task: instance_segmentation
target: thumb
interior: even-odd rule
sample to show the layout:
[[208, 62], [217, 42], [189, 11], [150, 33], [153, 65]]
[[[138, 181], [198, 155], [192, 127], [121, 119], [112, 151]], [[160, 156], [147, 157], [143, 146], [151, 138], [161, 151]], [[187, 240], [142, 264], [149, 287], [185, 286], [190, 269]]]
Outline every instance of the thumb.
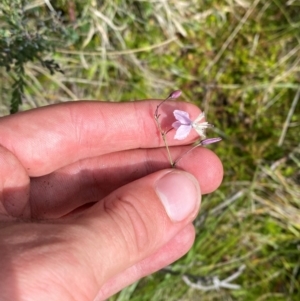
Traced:
[[196, 217], [200, 204], [201, 196], [198, 181], [190, 174], [186, 172], [172, 169], [157, 172], [135, 181], [118, 189], [89, 209], [81, 217], [81, 221], [89, 234], [84, 236], [84, 243], [80, 239], [80, 244], [85, 246], [85, 252], [89, 252], [88, 260], [93, 261], [86, 264], [93, 269], [93, 274], [97, 279], [98, 290], [107, 280], [151, 255], [168, 243], [177, 234]]

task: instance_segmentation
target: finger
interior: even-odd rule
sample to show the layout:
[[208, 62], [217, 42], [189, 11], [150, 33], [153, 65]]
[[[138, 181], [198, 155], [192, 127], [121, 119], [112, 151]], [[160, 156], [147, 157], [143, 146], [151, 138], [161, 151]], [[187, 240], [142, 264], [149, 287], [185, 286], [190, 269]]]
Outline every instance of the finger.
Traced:
[[[85, 230], [82, 236], [82, 228], [79, 234], [72, 235], [81, 239], [77, 239], [78, 247], [78, 252], [82, 253], [86, 261], [83, 264], [92, 268], [92, 275], [98, 279], [99, 286], [106, 282], [116, 275], [140, 262], [155, 253], [170, 241], [196, 217], [200, 204], [200, 191], [196, 179], [191, 175], [185, 172], [177, 170], [164, 170], [147, 176], [120, 188], [111, 194], [88, 210], [82, 213], [81, 217], [75, 218]], [[83, 251], [81, 246], [85, 246]], [[86, 255], [88, 249], [88, 257]]]
[[25, 206], [28, 204], [29, 196], [29, 178], [25, 170], [22, 165], [16, 157], [9, 151], [0, 145], [0, 212], [2, 220], [6, 216], [12, 217], [29, 216], [29, 207]]
[[[115, 153], [83, 160], [45, 176], [31, 180], [31, 190], [30, 201], [32, 216], [36, 218], [57, 218], [67, 214], [79, 207], [89, 203], [97, 202], [122, 186], [157, 171], [171, 167], [168, 162], [165, 148], [159, 149], [145, 150], [145, 149], [125, 151], [121, 153]], [[203, 194], [209, 193], [215, 190], [220, 185], [223, 175], [222, 163], [216, 155], [208, 149], [198, 147], [186, 157], [179, 161], [177, 168], [185, 170], [194, 175], [198, 181]], [[173, 147], [171, 151], [175, 159], [183, 153], [191, 147]]]
[[[118, 103], [88, 102], [80, 102], [66, 103], [45, 107], [8, 116], [0, 119], [0, 143], [15, 154], [26, 169], [30, 176], [39, 176], [47, 174], [57, 169], [82, 159], [122, 150], [141, 148], [151, 148], [163, 146], [163, 142], [154, 120], [154, 113], [159, 101], [139, 101], [141, 102]], [[160, 107], [160, 119], [163, 128], [169, 129], [174, 119], [172, 112], [176, 108], [183, 110], [188, 110], [193, 119], [199, 114], [199, 110], [196, 106], [187, 103], [170, 101]], [[169, 143], [171, 145], [179, 145], [183, 142], [175, 140], [171, 137]], [[192, 134], [189, 139], [196, 138]], [[184, 143], [188, 143], [188, 138]]]
[[193, 225], [189, 224], [165, 245], [160, 249], [156, 252], [140, 262], [139, 262], [107, 281], [102, 287], [100, 291], [94, 301], [100, 301], [105, 300], [122, 289], [144, 277], [153, 273], [169, 265], [187, 253], [192, 246], [193, 242], [194, 242], [195, 232]]

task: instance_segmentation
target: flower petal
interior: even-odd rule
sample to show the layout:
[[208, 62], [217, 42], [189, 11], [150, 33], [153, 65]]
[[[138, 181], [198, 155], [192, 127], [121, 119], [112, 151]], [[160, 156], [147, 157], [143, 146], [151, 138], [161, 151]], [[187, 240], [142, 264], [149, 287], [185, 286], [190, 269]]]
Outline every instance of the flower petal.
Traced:
[[193, 127], [201, 138], [204, 139], [206, 138], [205, 131], [206, 127], [204, 126], [202, 126], [198, 124], [199, 125], [194, 125]]
[[181, 140], [185, 139], [189, 134], [192, 128], [192, 126], [190, 125], [180, 125], [180, 127], [178, 128], [174, 137], [174, 139]]
[[172, 127], [175, 129], [177, 129], [181, 126], [181, 122], [180, 121], [176, 121], [172, 123]]
[[190, 125], [192, 124], [192, 122], [189, 117], [189, 114], [187, 112], [179, 110], [174, 110], [174, 112], [173, 113], [177, 121], [178, 120], [181, 124]]
[[199, 114], [199, 116], [195, 119], [193, 123], [197, 123], [203, 119], [204, 119], [205, 115], [205, 113], [203, 112]]

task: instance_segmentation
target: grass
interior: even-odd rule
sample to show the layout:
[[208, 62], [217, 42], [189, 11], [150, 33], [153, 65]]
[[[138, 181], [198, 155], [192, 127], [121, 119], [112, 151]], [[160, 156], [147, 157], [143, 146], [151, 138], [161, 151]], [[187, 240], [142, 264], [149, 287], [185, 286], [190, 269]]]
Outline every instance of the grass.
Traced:
[[[300, 63], [300, 34], [299, 1], [261, 0], [248, 1], [244, 0], [178, 0], [102, 1], [97, 6], [95, 1], [56, 1], [52, 9], [61, 12], [61, 22], [67, 38], [51, 37], [55, 43], [56, 52], [44, 55], [54, 59], [65, 72], [52, 75], [35, 62], [26, 64], [26, 86], [21, 110], [74, 99], [99, 99], [115, 101], [128, 101], [145, 98], [162, 98], [172, 90], [179, 88], [183, 91], [183, 99], [195, 103], [206, 111], [209, 121], [217, 126], [215, 130], [225, 141], [212, 147], [224, 163], [225, 175], [223, 184], [217, 192], [204, 197], [202, 209], [195, 223], [197, 227], [197, 238], [191, 252], [167, 269], [143, 279], [110, 298], [110, 301], [141, 300], [177, 300], [184, 301], [203, 300], [300, 300], [300, 290], [299, 280], [300, 274], [300, 130], [299, 79]], [[216, 275], [221, 280], [234, 273], [243, 265], [247, 267], [233, 283], [240, 285], [240, 289], [234, 290], [226, 289], [203, 291], [190, 287], [183, 282], [182, 275], [190, 275], [190, 280], [209, 284]], [[2, 81], [0, 87], [2, 98], [0, 114], [7, 115], [12, 79], [5, 70], [0, 70]], [[49, 11], [43, 0], [27, 4], [25, 12], [34, 25], [34, 12], [47, 19]]]

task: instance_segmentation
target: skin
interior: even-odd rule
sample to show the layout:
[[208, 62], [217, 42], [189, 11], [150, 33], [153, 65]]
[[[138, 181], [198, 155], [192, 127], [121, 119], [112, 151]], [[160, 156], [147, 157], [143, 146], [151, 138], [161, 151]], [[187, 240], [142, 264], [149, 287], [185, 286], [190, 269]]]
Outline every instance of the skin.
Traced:
[[[0, 118], [0, 279], [0, 300], [84, 300], [104, 300], [131, 283], [168, 265], [184, 255], [192, 247], [195, 231], [192, 222], [199, 212], [200, 202], [181, 221], [174, 221], [166, 212], [155, 190], [155, 186], [161, 178], [173, 172], [168, 161], [163, 142], [155, 124], [153, 115], [159, 100], [126, 103], [74, 102], [50, 106]], [[180, 160], [175, 173], [192, 178], [203, 194], [212, 192], [220, 185], [223, 175], [222, 165], [218, 157], [208, 149], [199, 147]], [[200, 114], [199, 109], [191, 104], [168, 101], [159, 110], [162, 127], [168, 129], [174, 120], [172, 112], [176, 109], [187, 111], [193, 120]], [[174, 140], [174, 130], [167, 133], [172, 157], [176, 158], [191, 147], [185, 146], [196, 138], [196, 133], [192, 133], [183, 141]]]

